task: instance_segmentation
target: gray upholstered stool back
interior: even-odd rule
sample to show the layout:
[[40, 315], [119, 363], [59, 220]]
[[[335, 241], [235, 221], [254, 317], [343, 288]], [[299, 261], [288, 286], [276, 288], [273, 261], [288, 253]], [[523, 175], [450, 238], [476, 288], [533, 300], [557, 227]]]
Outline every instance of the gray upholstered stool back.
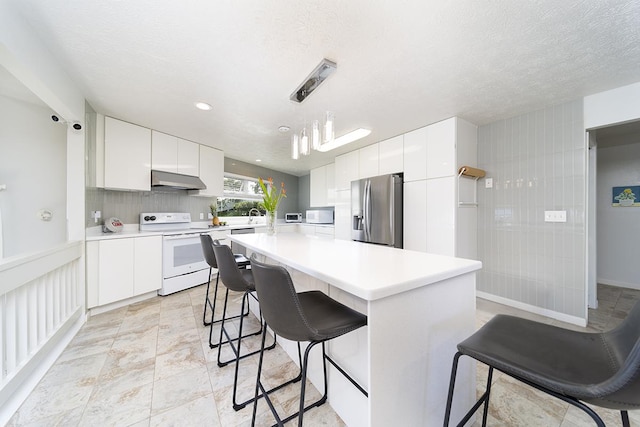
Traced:
[[233, 291], [244, 292], [248, 289], [252, 289], [253, 285], [250, 270], [246, 270], [244, 275], [236, 263], [236, 261], [230, 247], [220, 243], [218, 240], [214, 240], [213, 245], [213, 249], [218, 266], [220, 278], [225, 286]]

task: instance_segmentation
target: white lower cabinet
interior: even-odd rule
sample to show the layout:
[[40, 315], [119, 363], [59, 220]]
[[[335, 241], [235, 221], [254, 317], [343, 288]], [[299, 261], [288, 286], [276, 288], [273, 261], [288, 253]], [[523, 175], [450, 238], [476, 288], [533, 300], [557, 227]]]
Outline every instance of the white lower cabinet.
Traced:
[[405, 182], [403, 186], [403, 248], [405, 249], [426, 252], [427, 248], [427, 184], [426, 180]]
[[336, 191], [334, 217], [335, 224], [334, 227], [335, 239], [351, 240], [351, 191], [350, 190], [344, 190]]
[[162, 285], [162, 236], [150, 236], [134, 238], [109, 239], [87, 242], [87, 304], [88, 308], [105, 305], [159, 289]]

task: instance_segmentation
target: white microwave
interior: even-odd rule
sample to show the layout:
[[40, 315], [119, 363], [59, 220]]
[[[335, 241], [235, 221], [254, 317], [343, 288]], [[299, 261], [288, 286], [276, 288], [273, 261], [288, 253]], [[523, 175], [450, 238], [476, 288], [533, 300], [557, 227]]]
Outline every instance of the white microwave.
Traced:
[[306, 222], [314, 224], [334, 224], [334, 214], [333, 210], [306, 210]]
[[286, 213], [285, 216], [285, 222], [290, 223], [298, 223], [302, 222], [302, 214], [300, 213]]

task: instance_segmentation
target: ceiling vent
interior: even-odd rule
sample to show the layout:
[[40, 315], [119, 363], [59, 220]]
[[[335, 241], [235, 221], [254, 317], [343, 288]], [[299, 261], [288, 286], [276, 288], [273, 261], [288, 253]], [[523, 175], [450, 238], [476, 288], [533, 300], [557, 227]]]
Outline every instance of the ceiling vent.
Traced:
[[306, 99], [320, 84], [336, 71], [337, 67], [337, 64], [327, 59], [323, 59], [320, 63], [294, 92], [290, 96], [290, 100], [300, 103]]

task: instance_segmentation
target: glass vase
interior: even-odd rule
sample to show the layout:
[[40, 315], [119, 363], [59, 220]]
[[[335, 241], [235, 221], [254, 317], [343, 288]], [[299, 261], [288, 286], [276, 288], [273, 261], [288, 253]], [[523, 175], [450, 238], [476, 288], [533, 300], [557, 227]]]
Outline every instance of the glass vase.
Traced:
[[267, 211], [266, 214], [266, 218], [267, 234], [270, 235], [275, 235], [276, 233], [276, 227], [277, 211]]

